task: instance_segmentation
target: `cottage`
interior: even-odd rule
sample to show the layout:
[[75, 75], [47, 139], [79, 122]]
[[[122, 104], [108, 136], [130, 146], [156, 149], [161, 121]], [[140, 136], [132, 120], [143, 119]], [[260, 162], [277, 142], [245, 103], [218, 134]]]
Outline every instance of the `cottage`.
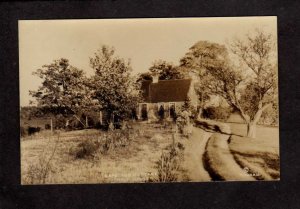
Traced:
[[143, 102], [139, 103], [137, 113], [139, 119], [146, 120], [149, 118], [149, 114], [153, 116], [158, 117], [164, 114], [164, 118], [171, 119], [174, 117], [175, 113], [179, 111], [182, 106], [187, 99], [190, 99], [191, 105], [197, 108], [198, 100], [194, 87], [195, 80], [193, 76], [189, 79], [162, 80], [158, 80], [158, 75], [153, 75], [153, 81], [147, 80], [143, 81], [141, 86], [142, 90]]

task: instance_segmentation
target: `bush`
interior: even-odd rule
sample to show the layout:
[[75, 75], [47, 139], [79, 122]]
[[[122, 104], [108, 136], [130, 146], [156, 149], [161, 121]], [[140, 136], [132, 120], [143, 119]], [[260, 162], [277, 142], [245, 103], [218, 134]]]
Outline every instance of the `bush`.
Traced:
[[71, 153], [75, 155], [75, 158], [79, 158], [80, 159], [84, 158], [93, 157], [97, 150], [99, 146], [98, 144], [89, 140], [86, 140], [86, 141], [79, 143], [79, 144], [75, 150], [71, 150]]
[[45, 129], [47, 130], [51, 129], [51, 125], [49, 124], [45, 124]]
[[28, 134], [28, 129], [24, 128], [26, 127], [20, 126], [20, 136], [23, 137], [27, 136]]
[[73, 156], [77, 159], [81, 159], [94, 157], [98, 154], [106, 154], [111, 151], [115, 150], [117, 148], [124, 147], [128, 145], [132, 139], [133, 138], [131, 134], [130, 134], [128, 130], [115, 130], [102, 135], [100, 138], [96, 139], [92, 139], [90, 138], [78, 144], [75, 148], [71, 148], [69, 152], [69, 154]]
[[27, 129], [28, 136], [29, 135], [31, 135], [40, 131], [41, 130], [40, 127], [33, 127], [29, 126]]
[[195, 124], [193, 124], [197, 127], [212, 130], [215, 132], [219, 132], [229, 134], [231, 134], [231, 130], [230, 125], [226, 124], [227, 123], [217, 122], [212, 120], [202, 119], [197, 119], [196, 121], [195, 119]]
[[227, 120], [229, 117], [231, 113], [231, 109], [228, 107], [224, 107], [218, 106], [220, 107], [209, 107], [203, 110], [203, 117], [206, 118], [214, 120]]

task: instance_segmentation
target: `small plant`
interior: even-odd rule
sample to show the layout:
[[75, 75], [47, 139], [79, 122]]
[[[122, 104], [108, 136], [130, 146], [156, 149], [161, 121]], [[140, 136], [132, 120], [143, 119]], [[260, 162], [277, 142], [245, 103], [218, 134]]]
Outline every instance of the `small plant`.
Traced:
[[25, 178], [24, 180], [25, 184], [44, 184], [49, 176], [51, 172], [55, 172], [53, 166], [53, 164], [44, 157], [46, 156], [41, 156], [36, 164], [32, 164], [28, 167]]
[[157, 174], [157, 178], [155, 179], [150, 179], [147, 181], [152, 182], [174, 182], [178, 180], [179, 173], [181, 169], [181, 162], [183, 159], [183, 153], [184, 147], [181, 143], [177, 143], [173, 148], [172, 144], [171, 147], [168, 152], [162, 152], [162, 154], [159, 159], [156, 163]]
[[177, 146], [179, 150], [184, 150], [185, 148], [183, 144], [179, 142], [178, 141]]

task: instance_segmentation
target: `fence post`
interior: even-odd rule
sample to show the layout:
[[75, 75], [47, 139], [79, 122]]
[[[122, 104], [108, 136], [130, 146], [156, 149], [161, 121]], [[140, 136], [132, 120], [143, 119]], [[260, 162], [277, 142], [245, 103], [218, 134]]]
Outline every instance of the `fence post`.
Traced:
[[175, 143], [176, 139], [177, 129], [176, 123], [172, 125], [172, 146], [174, 150], [175, 148]]
[[101, 126], [103, 123], [102, 112], [101, 110], [99, 113], [99, 120]]
[[85, 116], [85, 125], [87, 129], [88, 127], [88, 118], [89, 117]]
[[53, 133], [53, 122], [51, 117], [50, 121], [51, 133]]

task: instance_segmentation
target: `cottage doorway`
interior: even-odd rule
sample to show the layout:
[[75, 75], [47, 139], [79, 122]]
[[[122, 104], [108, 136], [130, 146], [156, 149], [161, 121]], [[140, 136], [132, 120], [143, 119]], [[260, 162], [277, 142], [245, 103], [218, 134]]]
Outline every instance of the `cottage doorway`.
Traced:
[[163, 105], [160, 105], [159, 108], [158, 114], [160, 118], [160, 120], [163, 120], [165, 116], [165, 110]]
[[147, 104], [142, 104], [141, 109], [141, 114], [142, 120], [147, 120], [148, 119]]

